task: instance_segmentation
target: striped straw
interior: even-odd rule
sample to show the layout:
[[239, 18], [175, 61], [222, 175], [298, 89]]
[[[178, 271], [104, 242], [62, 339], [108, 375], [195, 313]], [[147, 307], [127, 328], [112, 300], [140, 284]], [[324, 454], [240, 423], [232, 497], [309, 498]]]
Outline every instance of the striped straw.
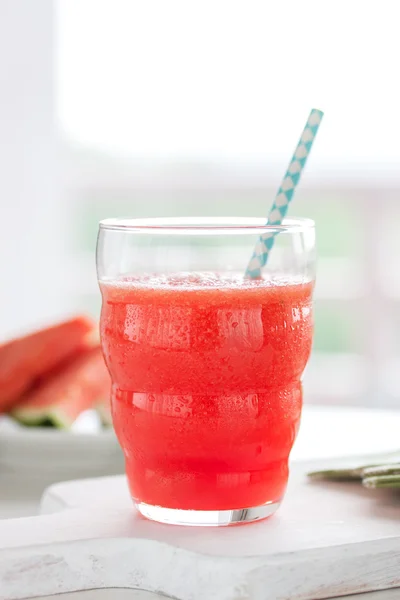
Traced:
[[[267, 225], [280, 225], [285, 216], [303, 171], [313, 143], [323, 116], [323, 112], [316, 109], [312, 109], [288, 168], [276, 195], [275, 199], [268, 216]], [[266, 232], [260, 237], [256, 245], [251, 259], [247, 267], [245, 275], [246, 278], [260, 278], [262, 269], [267, 263], [268, 257], [274, 243], [274, 239], [277, 232]]]

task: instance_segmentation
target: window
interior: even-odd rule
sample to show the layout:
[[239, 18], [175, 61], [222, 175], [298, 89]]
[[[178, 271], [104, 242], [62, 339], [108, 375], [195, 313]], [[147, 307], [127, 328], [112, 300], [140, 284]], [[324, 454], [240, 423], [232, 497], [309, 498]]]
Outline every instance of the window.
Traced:
[[201, 3], [155, 0], [58, 0], [57, 31], [57, 111], [66, 167], [65, 182], [72, 255], [67, 290], [76, 306], [98, 314], [99, 302], [94, 270], [93, 251], [99, 218], [119, 215], [230, 214], [265, 215], [310, 107], [316, 105], [327, 112], [291, 212], [316, 219], [320, 255], [316, 296], [316, 332], [313, 356], [304, 378], [308, 401], [388, 405], [397, 404], [400, 392], [397, 374], [400, 363], [400, 280], [398, 270], [400, 209], [399, 97], [396, 78], [399, 41], [393, 3], [368, 3], [359, 1], [327, 3], [321, 11], [320, 2], [205, 0]]

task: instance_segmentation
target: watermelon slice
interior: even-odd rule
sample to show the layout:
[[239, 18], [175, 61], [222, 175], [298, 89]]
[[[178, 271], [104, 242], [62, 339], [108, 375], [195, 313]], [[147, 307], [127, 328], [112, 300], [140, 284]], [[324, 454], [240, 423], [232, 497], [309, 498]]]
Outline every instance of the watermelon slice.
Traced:
[[54, 373], [45, 380], [41, 382], [25, 396], [10, 414], [22, 424], [32, 426], [49, 425], [65, 429], [69, 429], [80, 414], [85, 410], [96, 407], [97, 404], [109, 398], [111, 382], [109, 374], [104, 362], [101, 349], [97, 347], [85, 351], [72, 360], [62, 369]]
[[0, 345], [0, 413], [5, 412], [13, 407], [34, 383], [38, 378], [43, 378], [61, 363], [70, 358], [83, 349], [94, 344], [91, 338], [94, 334], [95, 328], [93, 321], [83, 316], [75, 318]]

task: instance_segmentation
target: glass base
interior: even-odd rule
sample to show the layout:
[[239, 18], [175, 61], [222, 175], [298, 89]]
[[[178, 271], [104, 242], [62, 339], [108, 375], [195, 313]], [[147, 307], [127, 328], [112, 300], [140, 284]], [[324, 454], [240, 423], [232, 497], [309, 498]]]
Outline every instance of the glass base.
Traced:
[[196, 526], [226, 526], [253, 522], [270, 517], [280, 507], [280, 501], [267, 503], [260, 506], [242, 509], [223, 510], [217, 511], [187, 510], [165, 508], [134, 501], [136, 507], [141, 514], [148, 519], [162, 523], [175, 525]]

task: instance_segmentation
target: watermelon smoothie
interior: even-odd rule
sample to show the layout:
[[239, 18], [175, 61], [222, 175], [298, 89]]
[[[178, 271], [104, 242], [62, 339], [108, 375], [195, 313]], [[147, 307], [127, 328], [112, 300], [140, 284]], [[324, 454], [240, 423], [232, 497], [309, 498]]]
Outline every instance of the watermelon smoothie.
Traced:
[[312, 338], [312, 303], [313, 281], [303, 279], [276, 277], [265, 280], [246, 280], [240, 275], [204, 273], [178, 275], [128, 278], [100, 282], [103, 299], [101, 322], [101, 332], [104, 356], [112, 378], [112, 410], [114, 426], [125, 455], [127, 476], [132, 497], [139, 507], [150, 505], [170, 509], [205, 511], [233, 511], [268, 505], [276, 509], [284, 493], [288, 477], [288, 457], [298, 430], [302, 404], [301, 377], [310, 353]]

